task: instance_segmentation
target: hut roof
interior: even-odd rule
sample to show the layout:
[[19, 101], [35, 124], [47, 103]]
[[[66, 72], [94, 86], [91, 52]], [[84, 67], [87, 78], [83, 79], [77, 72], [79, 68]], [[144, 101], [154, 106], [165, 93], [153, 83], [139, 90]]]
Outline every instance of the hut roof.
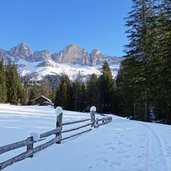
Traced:
[[40, 98], [43, 98], [52, 103], [52, 101], [46, 97], [42, 95], [40, 96], [39, 96], [35, 98], [30, 100], [31, 102], [34, 101], [35, 101]]

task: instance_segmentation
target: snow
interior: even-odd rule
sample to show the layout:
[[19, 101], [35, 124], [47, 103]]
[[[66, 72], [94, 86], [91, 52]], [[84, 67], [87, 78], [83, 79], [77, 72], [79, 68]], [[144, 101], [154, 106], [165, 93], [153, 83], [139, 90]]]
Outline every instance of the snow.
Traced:
[[[51, 171], [55, 170], [66, 171], [101, 171], [99, 170], [108, 171], [171, 171], [171, 126], [159, 124], [142, 122], [130, 120], [112, 115], [113, 119], [112, 122], [106, 125], [102, 126], [82, 135], [64, 141], [60, 144], [55, 144], [40, 152], [35, 154], [33, 158], [29, 158], [5, 168], [6, 171], [45, 171], [49, 170]], [[7, 104], [0, 104], [0, 138], [0, 146], [24, 139], [28, 136], [30, 132], [42, 133], [49, 130], [54, 129], [56, 118], [55, 109], [49, 106], [48, 107], [42, 106], [15, 106]], [[67, 111], [63, 111], [64, 122], [82, 119], [90, 118], [90, 113], [83, 113]], [[3, 153], [0, 157], [0, 162], [5, 160], [7, 156]]]
[[90, 109], [91, 112], [96, 112], [96, 107], [94, 106], [93, 105]]
[[[42, 80], [43, 77], [47, 75], [57, 75], [66, 74], [71, 80], [75, 80], [76, 79], [78, 74], [80, 73], [83, 77], [83, 78], [93, 74], [100, 75], [101, 73], [100, 71], [102, 66], [101, 65], [93, 66], [87, 66], [75, 64], [64, 64], [56, 63], [52, 60], [46, 60], [45, 62], [49, 63], [50, 66], [39, 66], [42, 62], [43, 61], [33, 62], [27, 61], [20, 58], [19, 57], [17, 61], [14, 62], [18, 65], [18, 70], [21, 76], [26, 76], [24, 75], [32, 74], [37, 75], [37, 80]], [[116, 77], [117, 73], [119, 69], [119, 63], [118, 65], [114, 64], [112, 64], [110, 65], [113, 77]]]
[[40, 134], [33, 132], [31, 132], [29, 136], [32, 137], [33, 137], [33, 141], [38, 141], [40, 138]]
[[62, 112], [63, 114], [63, 110], [59, 105], [56, 109], [56, 115], [59, 116]]

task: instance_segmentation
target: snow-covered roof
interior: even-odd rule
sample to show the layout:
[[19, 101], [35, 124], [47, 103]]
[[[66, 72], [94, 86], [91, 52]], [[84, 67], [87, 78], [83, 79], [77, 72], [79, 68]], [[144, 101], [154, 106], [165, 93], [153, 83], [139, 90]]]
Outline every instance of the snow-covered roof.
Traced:
[[34, 101], [42, 97], [43, 98], [50, 102], [52, 102], [50, 99], [42, 95], [40, 96], [39, 96], [35, 98], [30, 100], [30, 101]]

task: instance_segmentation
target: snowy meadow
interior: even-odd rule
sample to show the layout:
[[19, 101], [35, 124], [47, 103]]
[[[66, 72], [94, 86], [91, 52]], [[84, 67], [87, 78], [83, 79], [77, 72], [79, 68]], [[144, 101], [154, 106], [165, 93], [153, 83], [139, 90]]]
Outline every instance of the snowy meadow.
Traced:
[[[101, 170], [106, 171], [163, 171], [171, 171], [171, 126], [159, 124], [140, 122], [118, 117], [113, 115], [113, 121], [108, 124], [92, 130], [92, 131], [70, 139], [64, 141], [60, 144], [55, 144], [40, 152], [35, 154], [33, 158], [29, 158], [3, 169], [9, 171], [39, 171], [37, 170], [45, 171], [49, 170], [51, 171], [55, 170], [66, 171], [97, 171]], [[42, 133], [54, 129], [56, 122], [56, 118], [55, 109], [50, 106], [15, 106], [7, 104], [0, 104], [0, 146], [8, 144], [25, 139], [29, 136], [31, 132]], [[84, 113], [68, 111], [64, 111], [64, 122], [90, 118], [90, 113]], [[12, 155], [16, 155], [21, 150], [13, 150], [15, 151], [0, 155], [0, 163]]]

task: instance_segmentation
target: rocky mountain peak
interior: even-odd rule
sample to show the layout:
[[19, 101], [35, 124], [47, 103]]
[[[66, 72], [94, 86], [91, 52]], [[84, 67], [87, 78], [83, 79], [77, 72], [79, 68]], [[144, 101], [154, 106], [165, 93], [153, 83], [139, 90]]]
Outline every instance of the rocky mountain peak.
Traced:
[[34, 55], [31, 55], [30, 60], [33, 61], [41, 61], [49, 59], [51, 59], [51, 55], [49, 51], [47, 50], [42, 50], [40, 51], [36, 51], [32, 54]]
[[19, 57], [25, 59], [27, 59], [30, 55], [30, 48], [28, 47], [29, 46], [24, 43], [20, 43], [22, 44], [18, 44], [17, 46], [10, 49], [9, 54], [10, 56]]
[[82, 48], [75, 44], [71, 44], [67, 46], [63, 49], [65, 50], [61, 50], [65, 53], [72, 53], [77, 55], [81, 52], [87, 52], [86, 49]]
[[70, 44], [64, 48], [69, 49], [79, 48], [79, 46], [75, 44]]
[[90, 52], [90, 56], [100, 55], [102, 53], [97, 49], [93, 49], [91, 53]]
[[89, 60], [90, 57], [88, 52], [84, 48], [80, 48], [80, 47], [74, 44], [71, 44], [67, 46], [62, 50], [58, 53], [57, 54], [53, 54], [53, 57], [52, 58], [57, 62], [61, 63], [74, 64], [78, 64], [85, 65], [89, 64], [90, 61]]
[[91, 63], [93, 66], [101, 64], [104, 60], [102, 59], [105, 58], [108, 56], [102, 54], [99, 50], [95, 49], [90, 53], [90, 59]]

